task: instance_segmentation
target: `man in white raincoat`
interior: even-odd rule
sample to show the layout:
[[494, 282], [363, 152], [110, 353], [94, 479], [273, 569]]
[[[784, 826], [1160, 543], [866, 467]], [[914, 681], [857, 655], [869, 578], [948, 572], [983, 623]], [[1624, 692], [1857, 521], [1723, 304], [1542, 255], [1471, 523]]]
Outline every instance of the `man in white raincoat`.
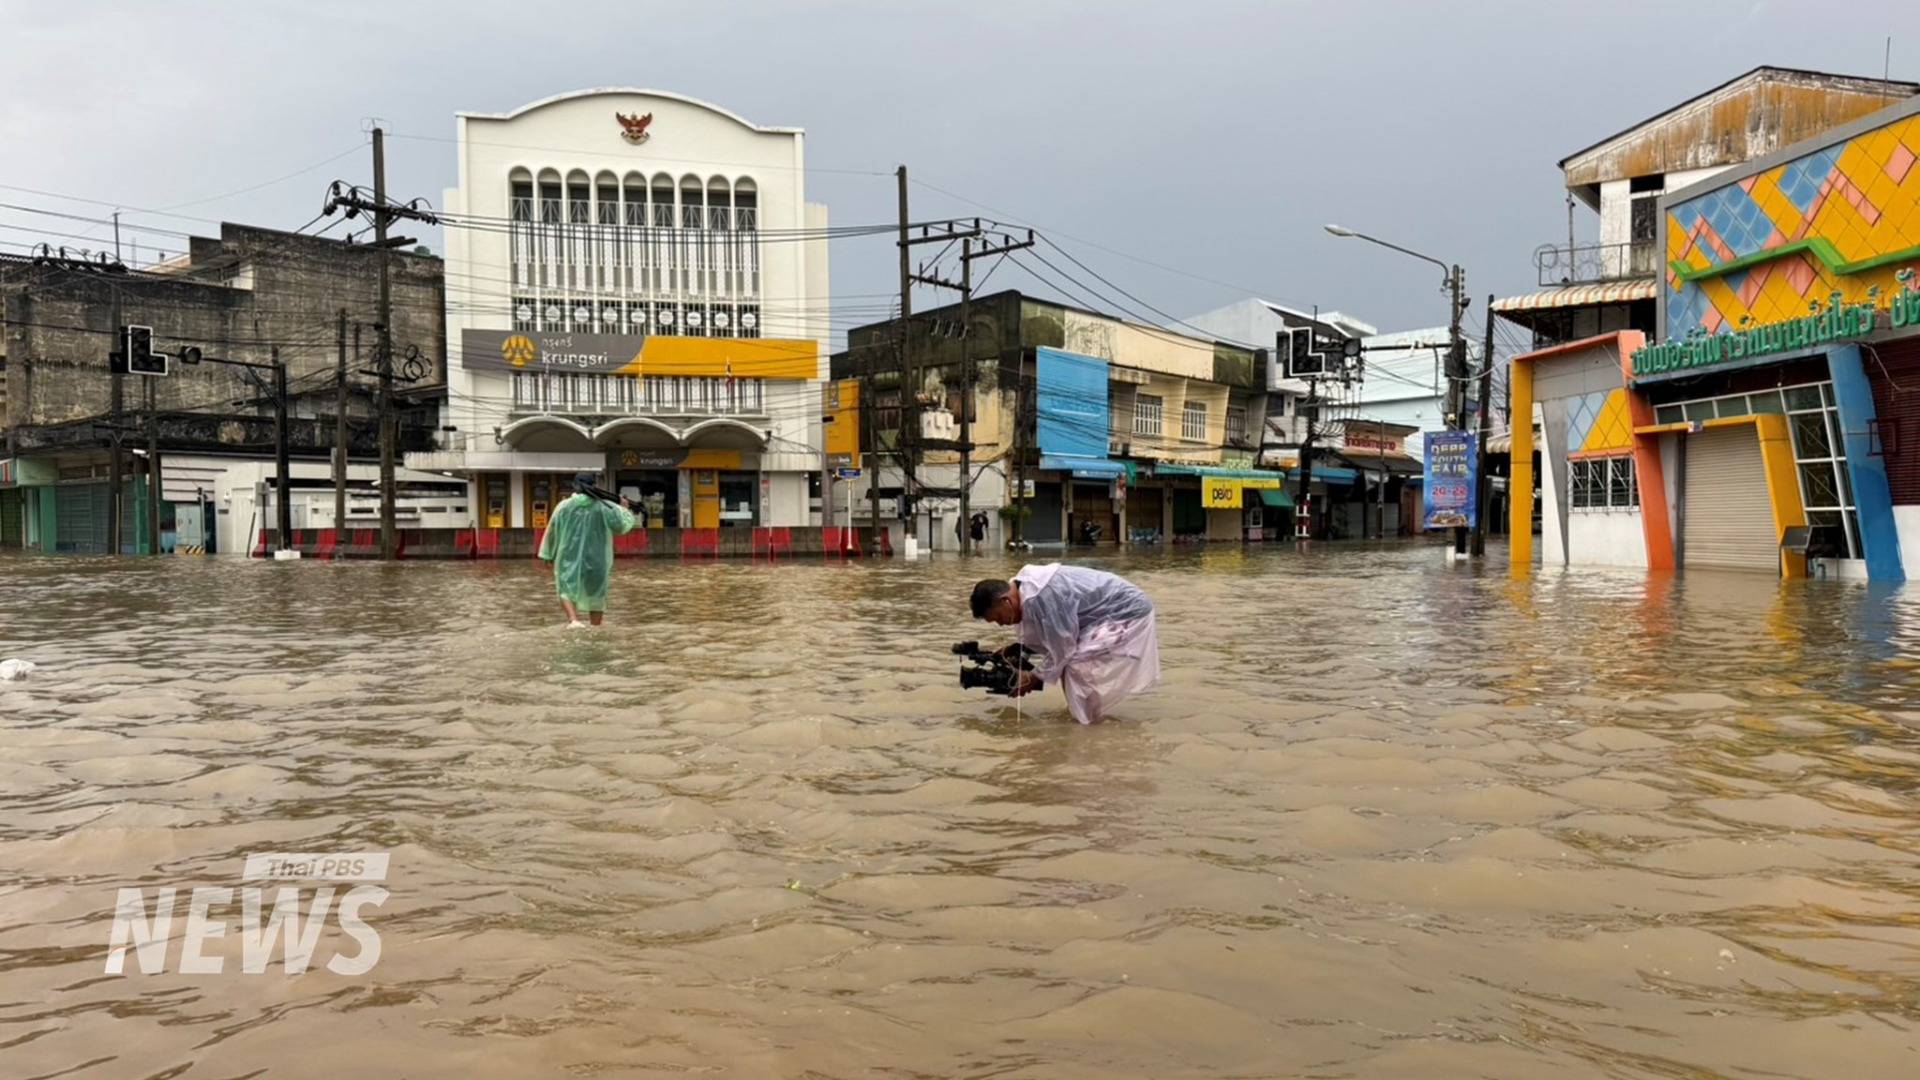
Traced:
[[1048, 564], [1025, 566], [1010, 582], [994, 579], [980, 580], [970, 597], [973, 616], [1001, 625], [1018, 625], [1020, 643], [1039, 652], [1037, 673], [1024, 673], [1014, 696], [1037, 690], [1043, 681], [1060, 683], [1073, 718], [1083, 724], [1097, 723], [1120, 700], [1152, 687], [1161, 677], [1154, 606], [1140, 589], [1116, 575], [1080, 566]]

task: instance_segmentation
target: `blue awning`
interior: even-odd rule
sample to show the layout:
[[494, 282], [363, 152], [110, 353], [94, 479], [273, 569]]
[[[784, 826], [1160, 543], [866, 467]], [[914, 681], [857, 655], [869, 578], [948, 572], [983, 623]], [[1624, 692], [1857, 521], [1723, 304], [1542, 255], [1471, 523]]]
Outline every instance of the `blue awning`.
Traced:
[[1070, 472], [1074, 477], [1108, 479], [1125, 475], [1127, 471], [1125, 463], [1109, 459], [1066, 455], [1042, 454], [1038, 465], [1041, 470]]

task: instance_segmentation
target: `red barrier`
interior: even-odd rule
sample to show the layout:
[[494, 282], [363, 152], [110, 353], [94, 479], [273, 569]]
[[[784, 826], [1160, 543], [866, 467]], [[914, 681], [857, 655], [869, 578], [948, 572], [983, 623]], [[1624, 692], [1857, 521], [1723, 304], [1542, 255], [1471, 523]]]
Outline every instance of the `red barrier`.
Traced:
[[693, 528], [681, 530], [680, 547], [682, 556], [717, 557], [719, 550], [720, 530], [716, 528]]
[[317, 540], [312, 557], [322, 559], [332, 559], [337, 545], [337, 534], [335, 529], [327, 529], [317, 530]]
[[772, 558], [791, 554], [792, 548], [791, 530], [787, 527], [755, 527], [752, 532], [752, 553], [754, 557], [764, 556]]
[[615, 556], [646, 556], [650, 548], [650, 538], [645, 528], [637, 528], [613, 538]]

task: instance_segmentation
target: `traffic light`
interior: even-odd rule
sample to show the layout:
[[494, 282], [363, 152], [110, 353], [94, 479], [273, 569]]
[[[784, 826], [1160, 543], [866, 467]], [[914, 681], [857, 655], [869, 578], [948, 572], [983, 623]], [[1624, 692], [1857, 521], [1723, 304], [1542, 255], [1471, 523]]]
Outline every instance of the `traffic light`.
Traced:
[[166, 376], [168, 372], [168, 357], [164, 354], [155, 353], [152, 348], [153, 331], [150, 326], [132, 325], [125, 329], [124, 353], [128, 372], [133, 374]]

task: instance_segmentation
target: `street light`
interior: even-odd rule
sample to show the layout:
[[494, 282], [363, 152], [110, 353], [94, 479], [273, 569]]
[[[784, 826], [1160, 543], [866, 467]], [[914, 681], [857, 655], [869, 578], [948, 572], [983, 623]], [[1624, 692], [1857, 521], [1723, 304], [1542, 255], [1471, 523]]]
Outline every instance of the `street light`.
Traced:
[[[1367, 235], [1337, 224], [1328, 224], [1323, 227], [1331, 235], [1344, 238], [1357, 238], [1439, 266], [1444, 274], [1442, 286], [1451, 296], [1449, 332], [1450, 350], [1448, 369], [1447, 418], [1450, 427], [1463, 424], [1468, 376], [1465, 348], [1460, 325], [1463, 311], [1464, 273], [1461, 267], [1399, 245]], [[1486, 418], [1483, 414], [1479, 439], [1477, 489], [1475, 495], [1476, 522], [1484, 510], [1484, 489]], [[1467, 529], [1454, 528], [1455, 552], [1461, 556], [1467, 553]], [[1483, 364], [1491, 364], [1491, 357], [1483, 357]]]

